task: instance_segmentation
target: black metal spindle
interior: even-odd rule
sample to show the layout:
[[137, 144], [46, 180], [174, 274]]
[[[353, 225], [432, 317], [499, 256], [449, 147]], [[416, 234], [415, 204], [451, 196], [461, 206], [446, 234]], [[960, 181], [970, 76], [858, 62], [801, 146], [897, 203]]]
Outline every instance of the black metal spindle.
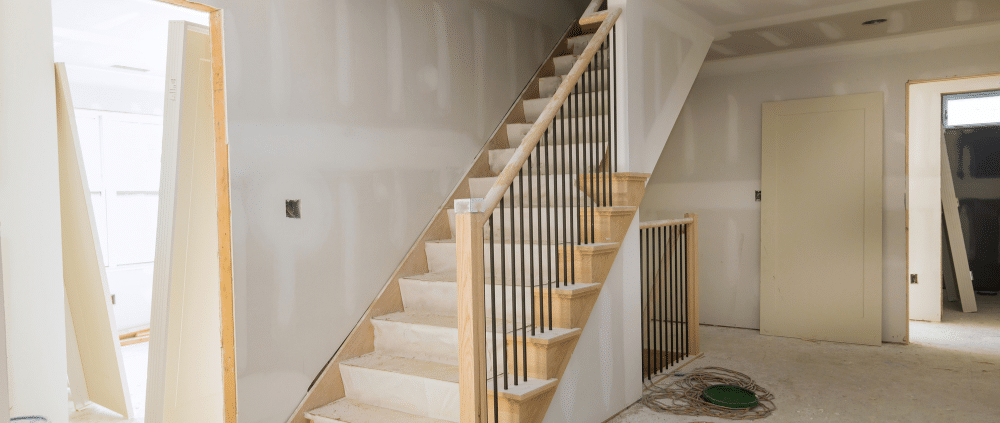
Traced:
[[676, 226], [670, 226], [670, 257], [671, 261], [670, 276], [670, 286], [671, 308], [670, 312], [671, 326], [671, 346], [670, 350], [671, 358], [670, 363], [671, 365], [675, 362], [677, 347], [677, 335], [678, 331], [677, 322], [677, 317], [678, 301], [676, 293], [677, 277], [677, 268], [676, 264], [677, 258], [677, 253]]
[[[500, 246], [501, 298], [500, 317], [502, 329], [501, 335], [503, 347], [502, 351], [503, 357], [502, 361], [504, 368], [503, 374], [504, 376], [504, 390], [508, 389], [508, 374], [507, 370], [508, 366], [507, 344], [506, 293], [506, 253], [505, 240], [506, 236], [505, 229], [505, 217], [503, 213], [505, 204], [504, 198], [499, 202], [500, 216], [500, 239], [499, 248]], [[495, 242], [491, 240], [491, 245]], [[493, 315], [497, 315], [496, 310]]]
[[[514, 384], [516, 387], [519, 383], [518, 350], [518, 335], [517, 331], [518, 327], [517, 316], [517, 297], [516, 293], [517, 285], [517, 258], [516, 245], [517, 241], [516, 236], [517, 233], [516, 228], [515, 209], [523, 200], [517, 196], [518, 193], [514, 191], [514, 184], [513, 182], [508, 186], [508, 190], [511, 194], [511, 201], [509, 210], [509, 214], [511, 229], [510, 240], [511, 238], [510, 247], [511, 277], [510, 281], [511, 285], [511, 319], [513, 326], [511, 337], [512, 341], [513, 363], [512, 362]], [[508, 248], [505, 244], [504, 248]]]
[[[519, 208], [519, 232], [520, 236], [518, 242], [520, 246], [521, 264], [521, 279], [520, 284], [521, 300], [522, 350], [523, 357], [522, 364], [524, 368], [524, 380], [527, 381], [527, 326], [526, 293], [525, 256], [524, 216], [524, 206], [523, 167], [519, 172], [518, 177], [519, 193], [522, 199]], [[517, 318], [515, 313], [514, 318], [516, 323]], [[516, 283], [512, 286], [517, 287]]]
[[606, 38], [604, 44], [604, 48], [601, 53], [608, 62], [605, 69], [601, 76], [604, 81], [605, 90], [601, 93], [604, 97], [604, 111], [606, 115], [604, 120], [605, 130], [605, 145], [603, 148], [606, 153], [604, 160], [605, 164], [604, 170], [606, 175], [605, 182], [606, 186], [605, 195], [605, 206], [612, 206], [612, 200], [612, 143], [611, 123], [612, 115], [612, 102], [610, 80], [611, 65], [610, 60], [610, 38]]
[[[531, 309], [531, 332], [532, 336], [536, 336], [536, 319], [535, 294], [534, 290], [535, 284], [534, 261], [534, 220], [532, 212], [534, 205], [534, 200], [531, 179], [535, 170], [532, 164], [532, 157], [534, 153], [530, 153], [527, 161], [528, 173], [529, 177], [528, 184], [528, 237], [529, 277]], [[528, 289], [526, 286], [521, 289]], [[522, 223], [522, 232], [523, 230], [523, 221]]]
[[[574, 187], [574, 179], [576, 172], [574, 164], [573, 154], [578, 136], [578, 131], [576, 131], [576, 124], [578, 120], [575, 114], [574, 103], [571, 98], [567, 103], [568, 136], [564, 141], [567, 145], [569, 162], [568, 163], [569, 168], [565, 172], [570, 185], [567, 192], [573, 193], [567, 206], [570, 208], [569, 216], [570, 214], [569, 224], [570, 232], [566, 233], [569, 238], [572, 250], [570, 256], [571, 283], [575, 285], [575, 258], [576, 246], [579, 245], [578, 230], [579, 190]], [[579, 83], [574, 84], [572, 93], [575, 97], [578, 93], [578, 89]]]
[[548, 178], [552, 184], [552, 190], [547, 193], [552, 200], [554, 205], [548, 212], [553, 215], [554, 225], [552, 229], [553, 237], [549, 240], [555, 250], [556, 288], [565, 284], [565, 278], [560, 276], [560, 271], [564, 268], [559, 264], [565, 256], [564, 252], [560, 251], [559, 234], [559, 229], [560, 215], [558, 212], [560, 206], [559, 185], [559, 176], [560, 170], [558, 164], [558, 144], [564, 135], [560, 131], [560, 127], [555, 120], [551, 124], [554, 136], [552, 142], [549, 147], [549, 152], [552, 158], [550, 163], [552, 170]]
[[545, 318], [546, 310], [544, 306], [545, 301], [545, 297], [542, 267], [543, 267], [543, 248], [544, 242], [542, 234], [542, 222], [541, 215], [542, 209], [541, 198], [542, 194], [541, 187], [542, 169], [546, 166], [542, 159], [541, 151], [536, 148], [537, 154], [536, 153], [538, 165], [536, 172], [536, 179], [535, 183], [537, 188], [537, 194], [539, 197], [537, 201], [536, 213], [538, 220], [538, 263], [539, 263], [538, 270], [539, 314], [540, 332], [545, 333]]
[[[546, 279], [548, 290], [549, 330], [553, 330], [552, 305], [552, 298], [553, 266], [554, 262], [552, 257], [553, 251], [553, 237], [551, 232], [552, 228], [552, 207], [551, 190], [549, 182], [551, 178], [547, 176], [552, 174], [552, 155], [548, 146], [551, 145], [550, 132], [547, 128], [546, 132], [545, 143], [542, 147], [545, 155], [546, 173], [544, 178], [546, 211], [545, 215], [546, 219], [546, 229], [545, 227], [546, 239]], [[541, 188], [538, 195], [542, 195]], [[556, 258], [558, 258], [557, 251]]]
[[[605, 126], [607, 110], [604, 101], [604, 97], [605, 85], [604, 76], [607, 71], [605, 63], [604, 44], [602, 43], [598, 52], [601, 68], [596, 76], [598, 89], [594, 94], [596, 106], [599, 118], [598, 125], [600, 136], [600, 140], [597, 151], [600, 153], [595, 156], [595, 164], [598, 166], [596, 172], [598, 176], [602, 176], [603, 170], [600, 165], [602, 160], [600, 156], [603, 155], [606, 138]], [[600, 206], [607, 206], [606, 197], [607, 193], [604, 183], [603, 178], [598, 178], [598, 201]]]
[[594, 178], [597, 171], [596, 160], [596, 145], [598, 141], [597, 126], [597, 113], [594, 100], [596, 93], [596, 70], [599, 69], [599, 65], [595, 64], [596, 56], [591, 61], [591, 71], [588, 76], [590, 88], [586, 95], [591, 129], [592, 139], [588, 154], [588, 162], [591, 170], [587, 177], [589, 182], [587, 193], [591, 199], [590, 216], [590, 226], [589, 230], [590, 242], [594, 244], [596, 237], [596, 212], [595, 208], [597, 204], [595, 193], [595, 188], [596, 182]]
[[566, 152], [567, 140], [565, 116], [563, 108], [560, 108], [559, 114], [562, 137], [558, 144], [559, 148], [560, 170], [560, 182], [562, 186], [563, 193], [562, 204], [562, 219], [560, 243], [562, 245], [563, 253], [562, 261], [563, 269], [563, 281], [564, 285], [571, 283], [569, 264], [570, 262], [570, 257], [573, 253], [567, 241], [567, 219], [568, 221], [567, 211], [570, 207], [570, 196], [570, 191], [567, 179], [568, 175], [566, 163]]
[[[494, 244], [494, 221], [492, 213], [488, 219], [490, 239], [489, 241], [490, 289], [492, 324], [492, 343], [490, 347], [492, 351], [493, 377], [494, 405], [498, 404], [498, 398], [499, 392], [498, 381], [498, 355], [496, 350], [497, 342], [497, 337], [496, 316], [497, 312], [496, 301], [496, 282]], [[499, 423], [499, 411], [498, 407], [494, 406], [494, 421]]]
[[618, 168], [617, 164], [618, 160], [618, 143], [617, 120], [617, 107], [618, 103], [617, 90], [617, 70], [616, 36], [616, 28], [612, 26], [611, 35], [612, 40], [611, 47], [611, 51], [612, 55], [610, 67], [611, 71], [613, 94], [614, 103], [613, 108], [613, 126], [614, 142], [613, 151], [614, 153], [612, 162], [614, 166], [613, 172], [617, 172]]
[[689, 330], [688, 326], [689, 322], [688, 318], [687, 289], [688, 282], [687, 273], [687, 247], [688, 243], [687, 234], [687, 226], [686, 224], [681, 227], [682, 240], [681, 253], [682, 285], [682, 318], [683, 322], [682, 329], [683, 335], [682, 340], [684, 358], [688, 356], [688, 334]]

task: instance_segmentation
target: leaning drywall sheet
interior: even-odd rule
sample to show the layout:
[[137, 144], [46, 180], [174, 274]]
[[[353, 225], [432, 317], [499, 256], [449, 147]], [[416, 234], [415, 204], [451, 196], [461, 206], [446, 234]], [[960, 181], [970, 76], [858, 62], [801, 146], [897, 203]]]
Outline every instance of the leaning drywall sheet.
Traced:
[[56, 81], [58, 132], [59, 140], [60, 196], [62, 226], [64, 283], [75, 332], [75, 336], [90, 400], [130, 418], [132, 409], [109, 291], [93, 211], [80, 143], [77, 134], [75, 118], [65, 66], [60, 62], [56, 67]]
[[210, 51], [208, 28], [180, 21], [170, 21], [169, 31], [167, 75], [167, 96], [165, 104], [163, 148], [155, 259], [146, 416], [146, 423], [201, 422], [221, 422], [223, 418], [223, 379], [220, 323], [220, 283], [217, 220], [216, 182]]
[[958, 295], [961, 302], [963, 312], [977, 312], [977, 307], [971, 279], [970, 269], [964, 237], [958, 212], [958, 201], [956, 195], [946, 146], [942, 141], [941, 146], [941, 196], [943, 209], [955, 278], [958, 289]]

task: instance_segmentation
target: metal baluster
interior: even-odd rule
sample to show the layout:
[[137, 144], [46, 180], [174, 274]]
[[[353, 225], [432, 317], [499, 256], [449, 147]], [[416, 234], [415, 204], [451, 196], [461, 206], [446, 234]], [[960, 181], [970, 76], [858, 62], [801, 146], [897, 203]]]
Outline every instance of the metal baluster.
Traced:
[[688, 325], [688, 306], [687, 302], [688, 298], [687, 287], [688, 283], [687, 270], [687, 247], [688, 243], [687, 232], [687, 224], [682, 226], [682, 234], [683, 244], [681, 248], [681, 266], [683, 271], [682, 276], [683, 285], [682, 288], [682, 310], [683, 324], [682, 328], [683, 334], [683, 356], [688, 357], [688, 334], [689, 330]]
[[612, 108], [611, 88], [610, 83], [610, 74], [612, 67], [611, 60], [609, 52], [610, 48], [610, 38], [606, 38], [604, 44], [605, 49], [602, 49], [602, 56], [609, 62], [606, 66], [606, 71], [601, 74], [604, 84], [605, 89], [602, 94], [604, 98], [604, 111], [606, 114], [603, 124], [605, 127], [605, 141], [606, 147], [602, 147], [606, 153], [605, 160], [605, 172], [606, 176], [605, 181], [606, 185], [605, 194], [605, 206], [612, 206], [612, 154], [612, 135], [611, 130]]
[[494, 421], [499, 423], [499, 416], [498, 399], [499, 391], [498, 382], [499, 373], [498, 364], [497, 337], [496, 316], [497, 312], [496, 301], [495, 255], [494, 248], [494, 221], [492, 213], [489, 219], [489, 227], [490, 241], [489, 245], [490, 269], [490, 290], [492, 321], [492, 343], [490, 347], [492, 350], [493, 372], [494, 408]]
[[575, 254], [567, 240], [567, 209], [570, 208], [570, 202], [567, 196], [569, 192], [569, 188], [567, 179], [568, 175], [566, 163], [566, 153], [567, 137], [564, 107], [561, 107], [559, 111], [562, 138], [560, 139], [559, 146], [561, 163], [560, 168], [560, 182], [562, 186], [563, 193], [562, 204], [562, 233], [560, 240], [563, 250], [562, 265], [563, 263], [563, 281], [564, 285], [571, 282], [569, 264], [571, 255]]
[[[517, 232], [516, 230], [515, 207], [519, 206], [523, 201], [523, 194], [519, 198], [512, 182], [508, 188], [511, 193], [511, 204], [509, 216], [510, 218], [511, 232], [510, 236], [511, 240], [510, 246], [511, 270], [511, 312], [513, 328], [512, 332], [513, 362], [512, 364], [514, 384], [516, 387], [519, 383], [518, 351], [517, 314], [517, 254], [515, 246], [517, 242], [516, 237]], [[505, 279], [505, 286], [507, 282]]]
[[[504, 377], [504, 390], [508, 389], [508, 371], [507, 340], [506, 297], [506, 253], [505, 240], [506, 236], [505, 229], [505, 217], [503, 213], [505, 203], [505, 199], [501, 198], [499, 205], [500, 213], [500, 253], [501, 261], [500, 265], [501, 279], [501, 309], [500, 314], [501, 318], [502, 332], [501, 336], [503, 347], [502, 352], [504, 369], [503, 373]], [[513, 202], [513, 197], [511, 194], [511, 199]], [[495, 242], [491, 240], [491, 245]]]
[[[532, 208], [534, 205], [534, 201], [532, 185], [530, 178], [533, 176], [534, 169], [532, 165], [532, 152], [528, 158], [527, 163], [529, 179], [528, 184], [528, 196], [529, 200], [528, 221], [528, 227], [529, 271], [530, 291], [531, 317], [531, 332], [532, 336], [536, 336], [536, 318], [535, 295], [534, 288], [535, 288], [534, 253], [534, 221], [532, 213]], [[522, 222], [522, 232], [523, 230], [523, 220]], [[528, 289], [523, 287], [522, 289]]]
[[[525, 283], [526, 279], [525, 270], [525, 263], [524, 220], [524, 196], [523, 167], [519, 171], [518, 178], [519, 192], [522, 199], [519, 209], [519, 228], [520, 236], [519, 240], [521, 259], [521, 279], [520, 283], [521, 301], [522, 342], [523, 358], [522, 362], [524, 369], [524, 380], [527, 381], [527, 312], [526, 292], [527, 288]], [[518, 320], [515, 312], [514, 318], [515, 322]], [[513, 286], [517, 286], [516, 282]]]
[[542, 171], [543, 167], [548, 167], [542, 159], [542, 151], [536, 148], [538, 165], [536, 173], [537, 174], [536, 181], [537, 191], [539, 198], [537, 203], [536, 212], [538, 220], [538, 242], [539, 266], [538, 270], [539, 288], [539, 305], [540, 329], [543, 334], [545, 331], [545, 318], [546, 310], [544, 306], [545, 300], [544, 284], [542, 268], [543, 264], [544, 248], [544, 242], [542, 234], [542, 220], [541, 216], [542, 208], [541, 198], [542, 194], [541, 185], [541, 180], [543, 175]]
[[614, 119], [613, 131], [614, 135], [614, 155], [613, 160], [614, 168], [614, 172], [617, 172], [618, 168], [617, 164], [619, 151], [618, 150], [617, 114], [618, 97], [617, 96], [617, 67], [616, 38], [616, 27], [612, 27], [611, 33], [612, 37], [611, 51], [612, 55], [611, 67], [612, 87], [614, 91], [613, 93], [614, 105], [613, 107], [614, 111], [613, 115]]

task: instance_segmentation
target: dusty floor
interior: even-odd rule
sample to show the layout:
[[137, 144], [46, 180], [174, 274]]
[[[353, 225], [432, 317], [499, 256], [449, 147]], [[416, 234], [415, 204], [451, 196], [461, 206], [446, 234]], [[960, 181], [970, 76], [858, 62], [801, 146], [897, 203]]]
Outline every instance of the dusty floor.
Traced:
[[[777, 412], [761, 421], [777, 423], [790, 422], [956, 422], [1000, 422], [1000, 402], [996, 399], [1000, 388], [1000, 297], [977, 296], [979, 313], [960, 313], [957, 303], [946, 303], [942, 323], [911, 322], [910, 345], [884, 344], [880, 347], [874, 347], [763, 336], [754, 330], [702, 326], [702, 346], [705, 356], [689, 364], [682, 372], [706, 366], [719, 366], [745, 373], [774, 394]], [[729, 420], [655, 413], [641, 404], [635, 404], [610, 421], [616, 423], [672, 422], [724, 422]]]
[[125, 423], [142, 423], [144, 419], [146, 382], [147, 378], [148, 342], [122, 347], [123, 360], [132, 401], [133, 418], [125, 419], [120, 415], [96, 404], [91, 404], [78, 411], [71, 411], [69, 421], [73, 423], [108, 423], [112, 422]]

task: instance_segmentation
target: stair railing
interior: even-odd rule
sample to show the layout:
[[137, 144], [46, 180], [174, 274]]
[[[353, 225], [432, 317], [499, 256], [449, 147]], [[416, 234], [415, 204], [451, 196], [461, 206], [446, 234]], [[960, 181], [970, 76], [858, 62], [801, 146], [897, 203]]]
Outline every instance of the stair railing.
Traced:
[[643, 382], [651, 381], [657, 374], [674, 366], [686, 358], [700, 352], [698, 289], [698, 216], [690, 213], [680, 219], [640, 223], [640, 264], [642, 332]]
[[584, 28], [600, 25], [516, 150], [484, 199], [455, 200], [461, 423], [501, 422], [514, 412], [505, 403], [507, 390], [529, 383], [529, 379], [545, 379], [530, 360], [528, 338], [559, 330], [553, 326], [553, 288], [576, 284], [576, 246], [595, 242], [595, 208], [613, 206], [612, 174], [617, 169], [617, 96], [615, 66], [616, 61], [614, 25], [621, 14], [621, 9], [597, 11], [603, 1], [595, 0], [579, 23]]

